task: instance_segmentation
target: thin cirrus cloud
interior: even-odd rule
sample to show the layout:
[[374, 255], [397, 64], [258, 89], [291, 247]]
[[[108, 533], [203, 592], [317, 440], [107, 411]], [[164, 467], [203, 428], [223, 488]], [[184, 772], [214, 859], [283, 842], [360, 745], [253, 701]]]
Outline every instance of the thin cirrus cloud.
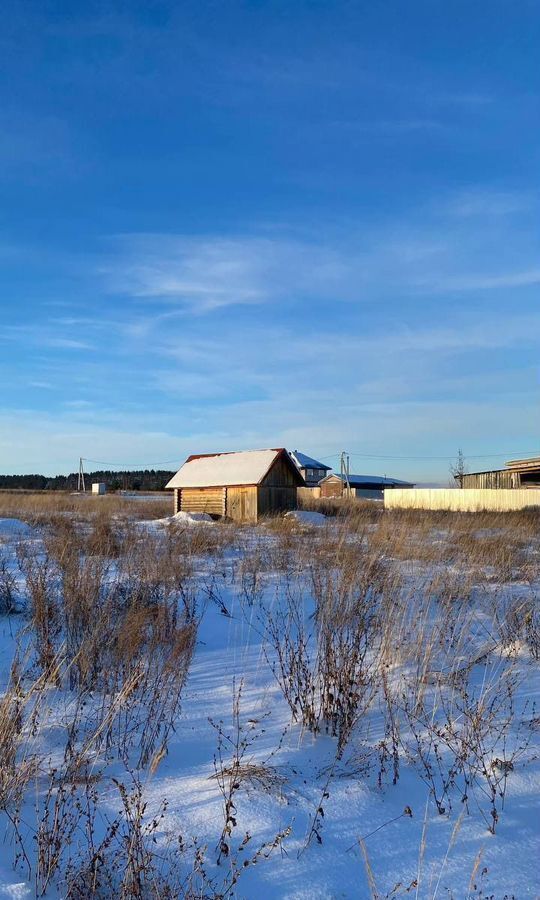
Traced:
[[[265, 326], [258, 328], [246, 328], [239, 335], [234, 328], [224, 329], [219, 340], [215, 337], [190, 336], [188, 343], [182, 340], [182, 332], [173, 331], [159, 337], [153, 349], [157, 357], [175, 359], [178, 363], [191, 367], [220, 367], [224, 347], [237, 351], [234, 355], [249, 367], [258, 363], [259, 372], [265, 359], [271, 368], [285, 367], [288, 372], [292, 363], [304, 367], [310, 364], [319, 372], [330, 364], [339, 371], [347, 360], [354, 366], [360, 366], [362, 359], [380, 358], [383, 351], [391, 353], [399, 367], [401, 361], [397, 355], [405, 350], [424, 354], [499, 349], [535, 346], [540, 338], [540, 313], [515, 317], [509, 321], [505, 315], [494, 315], [486, 322], [483, 316], [460, 316], [453, 327], [438, 325], [419, 327], [394, 326], [390, 329], [373, 331], [369, 335], [355, 334], [343, 334], [329, 323], [322, 323], [323, 327], [304, 334], [297, 334], [293, 342], [291, 331]], [[264, 360], [260, 360], [260, 347], [263, 340], [266, 349]]]
[[[222, 339], [173, 333], [161, 337], [152, 348], [152, 358], [159, 361], [158, 369], [149, 364], [147, 375], [149, 386], [163, 397], [176, 397], [186, 407], [205, 400], [205, 414], [224, 405], [234, 405], [241, 399], [262, 400], [282, 410], [285, 396], [304, 410], [310, 391], [314, 391], [313, 401], [326, 420], [329, 409], [342, 404], [346, 396], [382, 395], [381, 387], [389, 387], [389, 397], [410, 395], [420, 398], [437, 392], [437, 385], [445, 384], [440, 393], [447, 393], [453, 386], [462, 391], [464, 374], [472, 379], [471, 365], [481, 352], [498, 353], [507, 376], [503, 355], [517, 347], [524, 351], [535, 348], [540, 338], [540, 316], [529, 315], [508, 322], [504, 317], [493, 316], [490, 322], [484, 322], [481, 316], [474, 319], [460, 317], [453, 327], [395, 328], [391, 332], [380, 331], [367, 336], [339, 333], [329, 325], [304, 335], [293, 335], [285, 329], [262, 327], [247, 329], [238, 334], [234, 328], [224, 328]], [[350, 388], [344, 396], [341, 387], [345, 381]], [[260, 347], [264, 345], [265, 353], [261, 358]], [[228, 365], [222, 366], [225, 352]], [[504, 392], [499, 385], [499, 399]]]
[[406, 119], [400, 118], [391, 119], [357, 120], [352, 119], [337, 121], [330, 124], [336, 128], [340, 128], [358, 136], [363, 135], [367, 138], [405, 136], [409, 134], [413, 135], [418, 133], [429, 132], [444, 134], [451, 134], [455, 130], [448, 123], [432, 118], [423, 117]]
[[528, 212], [534, 205], [537, 198], [534, 193], [522, 191], [501, 191], [482, 189], [478, 188], [460, 191], [448, 201], [445, 211], [449, 215], [457, 218], [502, 217]]
[[259, 303], [264, 297], [264, 270], [268, 263], [268, 249], [259, 245], [254, 247], [237, 241], [223, 239], [201, 240], [179, 237], [148, 235], [122, 239], [119, 243], [117, 255], [111, 263], [102, 267], [101, 272], [108, 288], [113, 293], [128, 294], [139, 299], [157, 298], [171, 302], [179, 302], [201, 311], [208, 311], [233, 304]]
[[430, 292], [445, 293], [454, 292], [463, 293], [468, 292], [498, 290], [506, 288], [526, 288], [540, 284], [540, 268], [521, 271], [500, 272], [495, 274], [485, 273], [473, 273], [460, 276], [449, 274], [439, 277], [434, 273], [425, 277], [420, 277], [415, 280], [415, 286], [422, 290]]
[[13, 345], [28, 346], [43, 350], [94, 351], [96, 347], [88, 341], [73, 337], [69, 334], [62, 335], [55, 333], [53, 325], [38, 323], [30, 325], [5, 325], [0, 334], [0, 340]]
[[[193, 451], [193, 447], [210, 450], [262, 446], [279, 438], [285, 445], [312, 446], [319, 452], [331, 453], [339, 443], [354, 449], [368, 440], [370, 452], [406, 453], [418, 434], [437, 433], [442, 443], [440, 453], [454, 447], [454, 433], [466, 434], [470, 440], [484, 432], [497, 436], [497, 427], [514, 428], [530, 400], [522, 394], [515, 396], [523, 382], [518, 372], [508, 385], [508, 371], [496, 386], [484, 385], [482, 409], [471, 399], [472, 376], [467, 368], [440, 369], [446, 355], [469, 353], [471, 359], [480, 350], [494, 351], [533, 346], [540, 335], [540, 315], [516, 318], [505, 328], [503, 317], [487, 322], [458, 320], [453, 327], [396, 328], [390, 333], [367, 335], [328, 333], [322, 327], [312, 334], [299, 335], [293, 345], [286, 329], [247, 329], [237, 336], [231, 324], [219, 341], [215, 335], [204, 337], [205, 323], [195, 319], [195, 334], [169, 333], [136, 368], [134, 361], [131, 383], [148, 384], [149, 393], [135, 409], [127, 411], [124, 396], [121, 414], [115, 409], [110, 369], [95, 370], [91, 389], [107, 387], [102, 399], [112, 402], [109, 414], [100, 402], [93, 417], [88, 395], [65, 402], [56, 414], [70, 440], [52, 449], [58, 470], [71, 466], [81, 453], [99, 459], [149, 463]], [[403, 464], [394, 474], [418, 475], [411, 465]], [[138, 435], [129, 447], [118, 429]], [[311, 411], [317, 408], [317, 419], [325, 422], [323, 434], [315, 423]], [[13, 413], [13, 431], [21, 432], [21, 418]], [[260, 358], [261, 337], [267, 341], [264, 357]], [[162, 432], [155, 442], [149, 440], [149, 431]], [[40, 452], [27, 442], [24, 452]], [[362, 423], [363, 439], [357, 438], [358, 423]], [[228, 349], [227, 366], [223, 366], [224, 348]], [[132, 446], [137, 446], [138, 458], [134, 460]], [[6, 458], [14, 457], [12, 446]], [[511, 400], [505, 398], [510, 388]]]
[[[109, 293], [130, 297], [140, 303], [158, 301], [197, 314], [206, 314], [224, 307], [263, 304], [274, 300], [291, 301], [313, 300], [363, 302], [390, 292], [416, 295], [526, 288], [540, 283], [540, 270], [511, 228], [490, 229], [489, 222], [495, 207], [511, 213], [511, 199], [486, 195], [461, 199], [461, 215], [465, 223], [457, 232], [449, 228], [446, 219], [436, 224], [404, 228], [399, 222], [379, 232], [356, 225], [345, 235], [316, 236], [309, 239], [268, 236], [239, 236], [126, 235], [113, 241], [110, 254], [99, 270]], [[478, 216], [484, 216], [486, 223], [482, 238], [478, 237]], [[466, 223], [475, 209], [474, 240]], [[504, 270], [496, 261], [505, 258]]]
[[226, 306], [260, 304], [275, 296], [293, 296], [299, 292], [321, 296], [325, 289], [342, 287], [350, 264], [344, 255], [335, 249], [314, 244], [261, 237], [207, 237], [199, 239], [187, 236], [152, 235], [126, 236], [116, 243], [116, 252], [111, 261], [101, 267], [100, 273], [105, 279], [107, 289], [113, 293], [128, 294], [137, 299], [158, 299], [172, 303], [181, 303], [194, 312], [209, 312]]

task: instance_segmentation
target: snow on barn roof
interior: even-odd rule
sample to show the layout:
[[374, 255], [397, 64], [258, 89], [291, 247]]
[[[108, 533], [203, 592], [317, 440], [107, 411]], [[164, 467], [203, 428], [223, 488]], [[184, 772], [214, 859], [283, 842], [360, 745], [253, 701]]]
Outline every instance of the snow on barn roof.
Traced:
[[331, 471], [331, 467], [296, 450], [290, 452], [290, 455], [299, 468], [314, 468], [323, 469], [327, 471]]
[[[214, 487], [259, 484], [265, 476], [280, 454], [284, 454], [292, 468], [293, 465], [284, 449], [266, 449], [190, 456], [179, 470], [167, 484], [165, 488]], [[299, 484], [304, 482], [298, 474]]]

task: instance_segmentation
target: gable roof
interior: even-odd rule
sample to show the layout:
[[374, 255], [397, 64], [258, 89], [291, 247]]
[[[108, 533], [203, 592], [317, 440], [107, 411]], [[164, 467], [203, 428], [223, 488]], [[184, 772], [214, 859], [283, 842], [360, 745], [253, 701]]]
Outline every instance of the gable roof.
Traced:
[[[350, 474], [348, 477], [349, 483], [351, 487], [364, 487], [368, 484], [380, 487], [388, 486], [403, 487], [414, 487], [413, 483], [385, 476], [365, 475], [356, 475]], [[346, 478], [339, 473], [334, 473], [331, 475], [327, 475], [323, 482], [335, 477], [343, 481]]]
[[296, 450], [290, 452], [290, 456], [299, 468], [314, 468], [323, 469], [326, 471], [331, 471], [331, 467]]
[[247, 485], [257, 485], [262, 481], [278, 458], [282, 456], [297, 476], [298, 484], [304, 484], [303, 479], [284, 448], [277, 448], [190, 456], [165, 487], [168, 488], [196, 488]]

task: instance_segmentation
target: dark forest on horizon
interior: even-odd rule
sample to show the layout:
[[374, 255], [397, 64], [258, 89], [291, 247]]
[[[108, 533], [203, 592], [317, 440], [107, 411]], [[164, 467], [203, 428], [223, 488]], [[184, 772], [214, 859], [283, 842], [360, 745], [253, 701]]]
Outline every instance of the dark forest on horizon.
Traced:
[[[122, 471], [100, 470], [84, 473], [86, 490], [90, 489], [93, 482], [105, 483], [108, 491], [124, 490], [131, 491], [161, 491], [173, 475], [173, 471], [145, 469], [143, 470], [126, 470]], [[47, 490], [76, 491], [78, 486], [78, 473], [73, 472], [68, 475], [47, 476], [39, 474], [9, 475], [0, 475], [0, 489], [7, 490], [25, 490], [36, 491]]]

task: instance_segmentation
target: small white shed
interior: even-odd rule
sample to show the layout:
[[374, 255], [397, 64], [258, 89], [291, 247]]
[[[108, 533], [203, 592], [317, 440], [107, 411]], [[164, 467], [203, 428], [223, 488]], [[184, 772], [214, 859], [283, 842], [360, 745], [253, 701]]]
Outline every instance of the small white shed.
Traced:
[[106, 483], [101, 483], [95, 482], [97, 483], [92, 483], [92, 495], [102, 495], [106, 494]]

